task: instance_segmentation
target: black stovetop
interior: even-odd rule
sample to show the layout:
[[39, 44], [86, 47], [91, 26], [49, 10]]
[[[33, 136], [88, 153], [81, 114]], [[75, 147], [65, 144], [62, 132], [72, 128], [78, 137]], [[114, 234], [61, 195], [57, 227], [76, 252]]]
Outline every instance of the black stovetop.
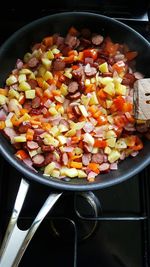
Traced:
[[[84, 193], [65, 193], [56, 204], [52, 211], [43, 222], [33, 238], [27, 249], [19, 266], [24, 267], [34, 266], [39, 267], [53, 266], [74, 267], [88, 266], [99, 267], [146, 267], [150, 266], [150, 179], [149, 181], [150, 165], [138, 175], [122, 183], [115, 186], [94, 192]], [[12, 210], [19, 185], [22, 176], [0, 156], [0, 242], [2, 241]], [[28, 193], [28, 201], [26, 201], [20, 216], [18, 225], [22, 229], [26, 229], [31, 223], [38, 210], [50, 192], [50, 189], [42, 185], [36, 183], [32, 183]], [[41, 16], [56, 12], [56, 10], [42, 10], [33, 15], [29, 12], [27, 16], [21, 16], [17, 9], [13, 9], [7, 10], [7, 16], [2, 12], [0, 19], [0, 44], [16, 30], [30, 21]], [[141, 33], [146, 38], [150, 41], [150, 28], [147, 20], [148, 16], [144, 13], [142, 16], [128, 16], [128, 19], [124, 19], [121, 13], [121, 20], [129, 25]]]

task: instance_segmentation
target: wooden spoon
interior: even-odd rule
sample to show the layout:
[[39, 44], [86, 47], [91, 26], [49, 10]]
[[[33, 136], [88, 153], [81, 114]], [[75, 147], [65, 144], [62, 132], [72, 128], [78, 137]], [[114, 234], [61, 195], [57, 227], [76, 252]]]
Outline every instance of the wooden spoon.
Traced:
[[135, 82], [134, 85], [134, 93], [133, 97], [134, 101], [134, 115], [135, 119], [140, 120], [146, 121], [150, 120], [150, 78], [143, 78], [145, 79], [140, 79]]

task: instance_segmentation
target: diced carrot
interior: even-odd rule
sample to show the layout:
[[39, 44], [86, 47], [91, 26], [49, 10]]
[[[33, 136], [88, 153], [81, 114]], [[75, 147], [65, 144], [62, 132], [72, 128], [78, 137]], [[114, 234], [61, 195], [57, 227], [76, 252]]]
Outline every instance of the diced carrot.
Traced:
[[94, 113], [93, 114], [94, 119], [95, 118], [99, 118], [99, 116], [103, 113], [99, 110], [97, 111]]
[[18, 150], [15, 155], [22, 160], [26, 159], [27, 157], [28, 159], [28, 154], [23, 150]]
[[23, 116], [18, 119], [16, 115], [14, 114], [11, 119], [12, 124], [15, 126], [19, 126], [24, 120], [24, 116]]
[[62, 73], [59, 77], [59, 81], [62, 83], [64, 83], [66, 79], [66, 78]]
[[5, 127], [5, 122], [4, 121], [0, 121], [0, 130], [3, 130]]
[[70, 167], [78, 169], [81, 169], [83, 165], [82, 164], [81, 162], [77, 162], [73, 161], [71, 162], [70, 163]]
[[100, 173], [99, 167], [100, 165], [96, 163], [92, 162], [90, 163], [89, 164], [87, 167], [94, 172], [98, 174]]
[[57, 110], [62, 107], [62, 104], [61, 103], [57, 103], [57, 105], [55, 107], [56, 111]]
[[64, 62], [69, 63], [73, 63], [74, 61], [74, 55], [69, 55], [71, 56], [66, 57], [62, 60], [64, 60]]
[[72, 144], [77, 143], [79, 142], [81, 138], [77, 136], [74, 136], [71, 138]]
[[87, 86], [85, 90], [86, 94], [91, 92], [96, 91], [96, 85], [95, 84], [91, 84]]
[[84, 59], [84, 52], [79, 52], [78, 58], [79, 59], [77, 60], [82, 62]]
[[75, 65], [71, 66], [72, 70], [76, 70], [80, 67], [78, 65]]
[[40, 97], [40, 98], [43, 97], [43, 91], [40, 87], [36, 87], [36, 89], [35, 87], [36, 95]]
[[54, 55], [55, 60], [56, 59], [61, 57], [62, 55], [62, 53], [58, 53]]
[[107, 146], [107, 142], [104, 140], [97, 140], [99, 139], [95, 140], [94, 145], [94, 147], [103, 148], [105, 148]]
[[33, 139], [34, 134], [34, 130], [32, 129], [28, 129], [26, 134], [26, 138], [28, 141], [32, 141]]
[[107, 93], [104, 92], [103, 89], [99, 89], [101, 90], [98, 90], [97, 94], [100, 99], [106, 100], [107, 96]]
[[42, 128], [47, 131], [51, 129], [51, 127], [50, 123], [43, 122], [42, 124]]
[[51, 91], [54, 96], [61, 96], [61, 91], [59, 90], [53, 90]]
[[49, 99], [53, 99], [53, 95], [51, 91], [48, 89], [45, 90], [43, 95], [47, 98]]
[[71, 56], [72, 55], [77, 56], [78, 54], [79, 53], [75, 50], [72, 50], [68, 52], [68, 55]]
[[37, 77], [36, 79], [38, 83], [38, 86], [41, 88], [43, 88], [43, 81], [44, 81], [42, 77]]
[[23, 108], [21, 109], [20, 110], [21, 115], [25, 115], [23, 114], [28, 113], [28, 110]]
[[56, 84], [56, 87], [59, 88], [61, 87], [62, 84], [63, 83], [58, 80]]
[[41, 122], [34, 120], [31, 119], [30, 121], [32, 125], [39, 125], [40, 127], [41, 123]]
[[104, 125], [107, 123], [107, 119], [106, 115], [101, 114], [100, 116], [99, 114], [99, 118], [98, 116], [97, 120], [99, 126]]
[[97, 106], [93, 105], [91, 106], [89, 106], [88, 110], [92, 115], [96, 113], [98, 109]]
[[78, 146], [79, 148], [83, 149], [84, 147], [83, 141], [79, 141]]
[[43, 44], [48, 47], [53, 45], [53, 37], [52, 36], [48, 36], [43, 39]]
[[0, 88], [0, 94], [6, 96], [7, 96], [8, 92], [8, 89], [6, 89]]

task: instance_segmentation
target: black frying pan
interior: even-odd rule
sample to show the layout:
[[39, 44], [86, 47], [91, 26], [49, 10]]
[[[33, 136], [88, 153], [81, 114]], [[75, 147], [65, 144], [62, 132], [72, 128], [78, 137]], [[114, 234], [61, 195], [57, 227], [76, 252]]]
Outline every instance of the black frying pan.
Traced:
[[[22, 58], [25, 53], [30, 50], [31, 45], [42, 40], [43, 37], [57, 32], [65, 35], [70, 26], [74, 26], [80, 29], [84, 27], [90, 28], [92, 32], [96, 32], [106, 36], [110, 36], [113, 41], [127, 44], [131, 50], [135, 50], [139, 53], [136, 63], [136, 70], [142, 72], [146, 77], [150, 77], [150, 44], [138, 33], [129, 27], [113, 19], [103, 16], [95, 14], [82, 12], [69, 12], [67, 13], [62, 13], [51, 15], [35, 21], [22, 28], [11, 36], [2, 46], [0, 50], [0, 86], [2, 86], [8, 74], [14, 67], [17, 58]], [[150, 142], [145, 139], [143, 150], [134, 158], [128, 158], [120, 163], [118, 170], [97, 176], [95, 182], [90, 183], [84, 179], [72, 179], [68, 182], [63, 181], [52, 177], [48, 178], [32, 171], [22, 162], [14, 157], [14, 152], [12, 147], [8, 142], [3, 135], [0, 135], [0, 152], [10, 164], [23, 174], [28, 180], [34, 180], [54, 188], [62, 190], [72, 190], [76, 191], [93, 190], [99, 189], [119, 183], [131, 177], [139, 172], [150, 163]]]

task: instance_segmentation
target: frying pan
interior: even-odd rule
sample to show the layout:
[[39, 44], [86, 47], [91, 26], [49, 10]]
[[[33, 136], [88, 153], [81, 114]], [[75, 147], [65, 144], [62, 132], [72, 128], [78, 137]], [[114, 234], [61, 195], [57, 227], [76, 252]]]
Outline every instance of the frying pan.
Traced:
[[[18, 266], [22, 256], [33, 235], [44, 218], [61, 195], [63, 191], [67, 190], [72, 191], [77, 191], [96, 190], [117, 184], [126, 180], [138, 173], [150, 163], [150, 142], [147, 140], [144, 141], [144, 149], [134, 158], [128, 158], [120, 163], [118, 170], [107, 173], [108, 174], [98, 175], [93, 183], [89, 183], [86, 179], [72, 179], [69, 182], [60, 180], [52, 177], [46, 177], [39, 173], [36, 173], [31, 170], [22, 162], [18, 159], [14, 157], [14, 151], [12, 147], [2, 134], [0, 136], [0, 151], [3, 157], [27, 179], [22, 179], [11, 218], [1, 249], [1, 254], [0, 267]], [[55, 33], [60, 33], [64, 36], [71, 25], [80, 29], [85, 27], [90, 28], [92, 32], [96, 32], [101, 34], [104, 36], [110, 36], [114, 42], [125, 43], [128, 45], [131, 50], [138, 51], [138, 56], [136, 62], [136, 70], [142, 72], [146, 77], [150, 77], [150, 68], [148, 67], [150, 64], [150, 44], [138, 33], [129, 27], [120, 22], [108, 17], [96, 14], [84, 12], [66, 12], [47, 16], [32, 22], [19, 30], [10, 37], [0, 48], [0, 85], [3, 86], [5, 80], [10, 71], [13, 69], [17, 58], [22, 58], [25, 53], [30, 50], [31, 45], [42, 40], [46, 36]], [[46, 201], [29, 229], [25, 231], [19, 230], [17, 226], [17, 220], [29, 187], [29, 182], [33, 180], [51, 187], [55, 192], [51, 194]]]

